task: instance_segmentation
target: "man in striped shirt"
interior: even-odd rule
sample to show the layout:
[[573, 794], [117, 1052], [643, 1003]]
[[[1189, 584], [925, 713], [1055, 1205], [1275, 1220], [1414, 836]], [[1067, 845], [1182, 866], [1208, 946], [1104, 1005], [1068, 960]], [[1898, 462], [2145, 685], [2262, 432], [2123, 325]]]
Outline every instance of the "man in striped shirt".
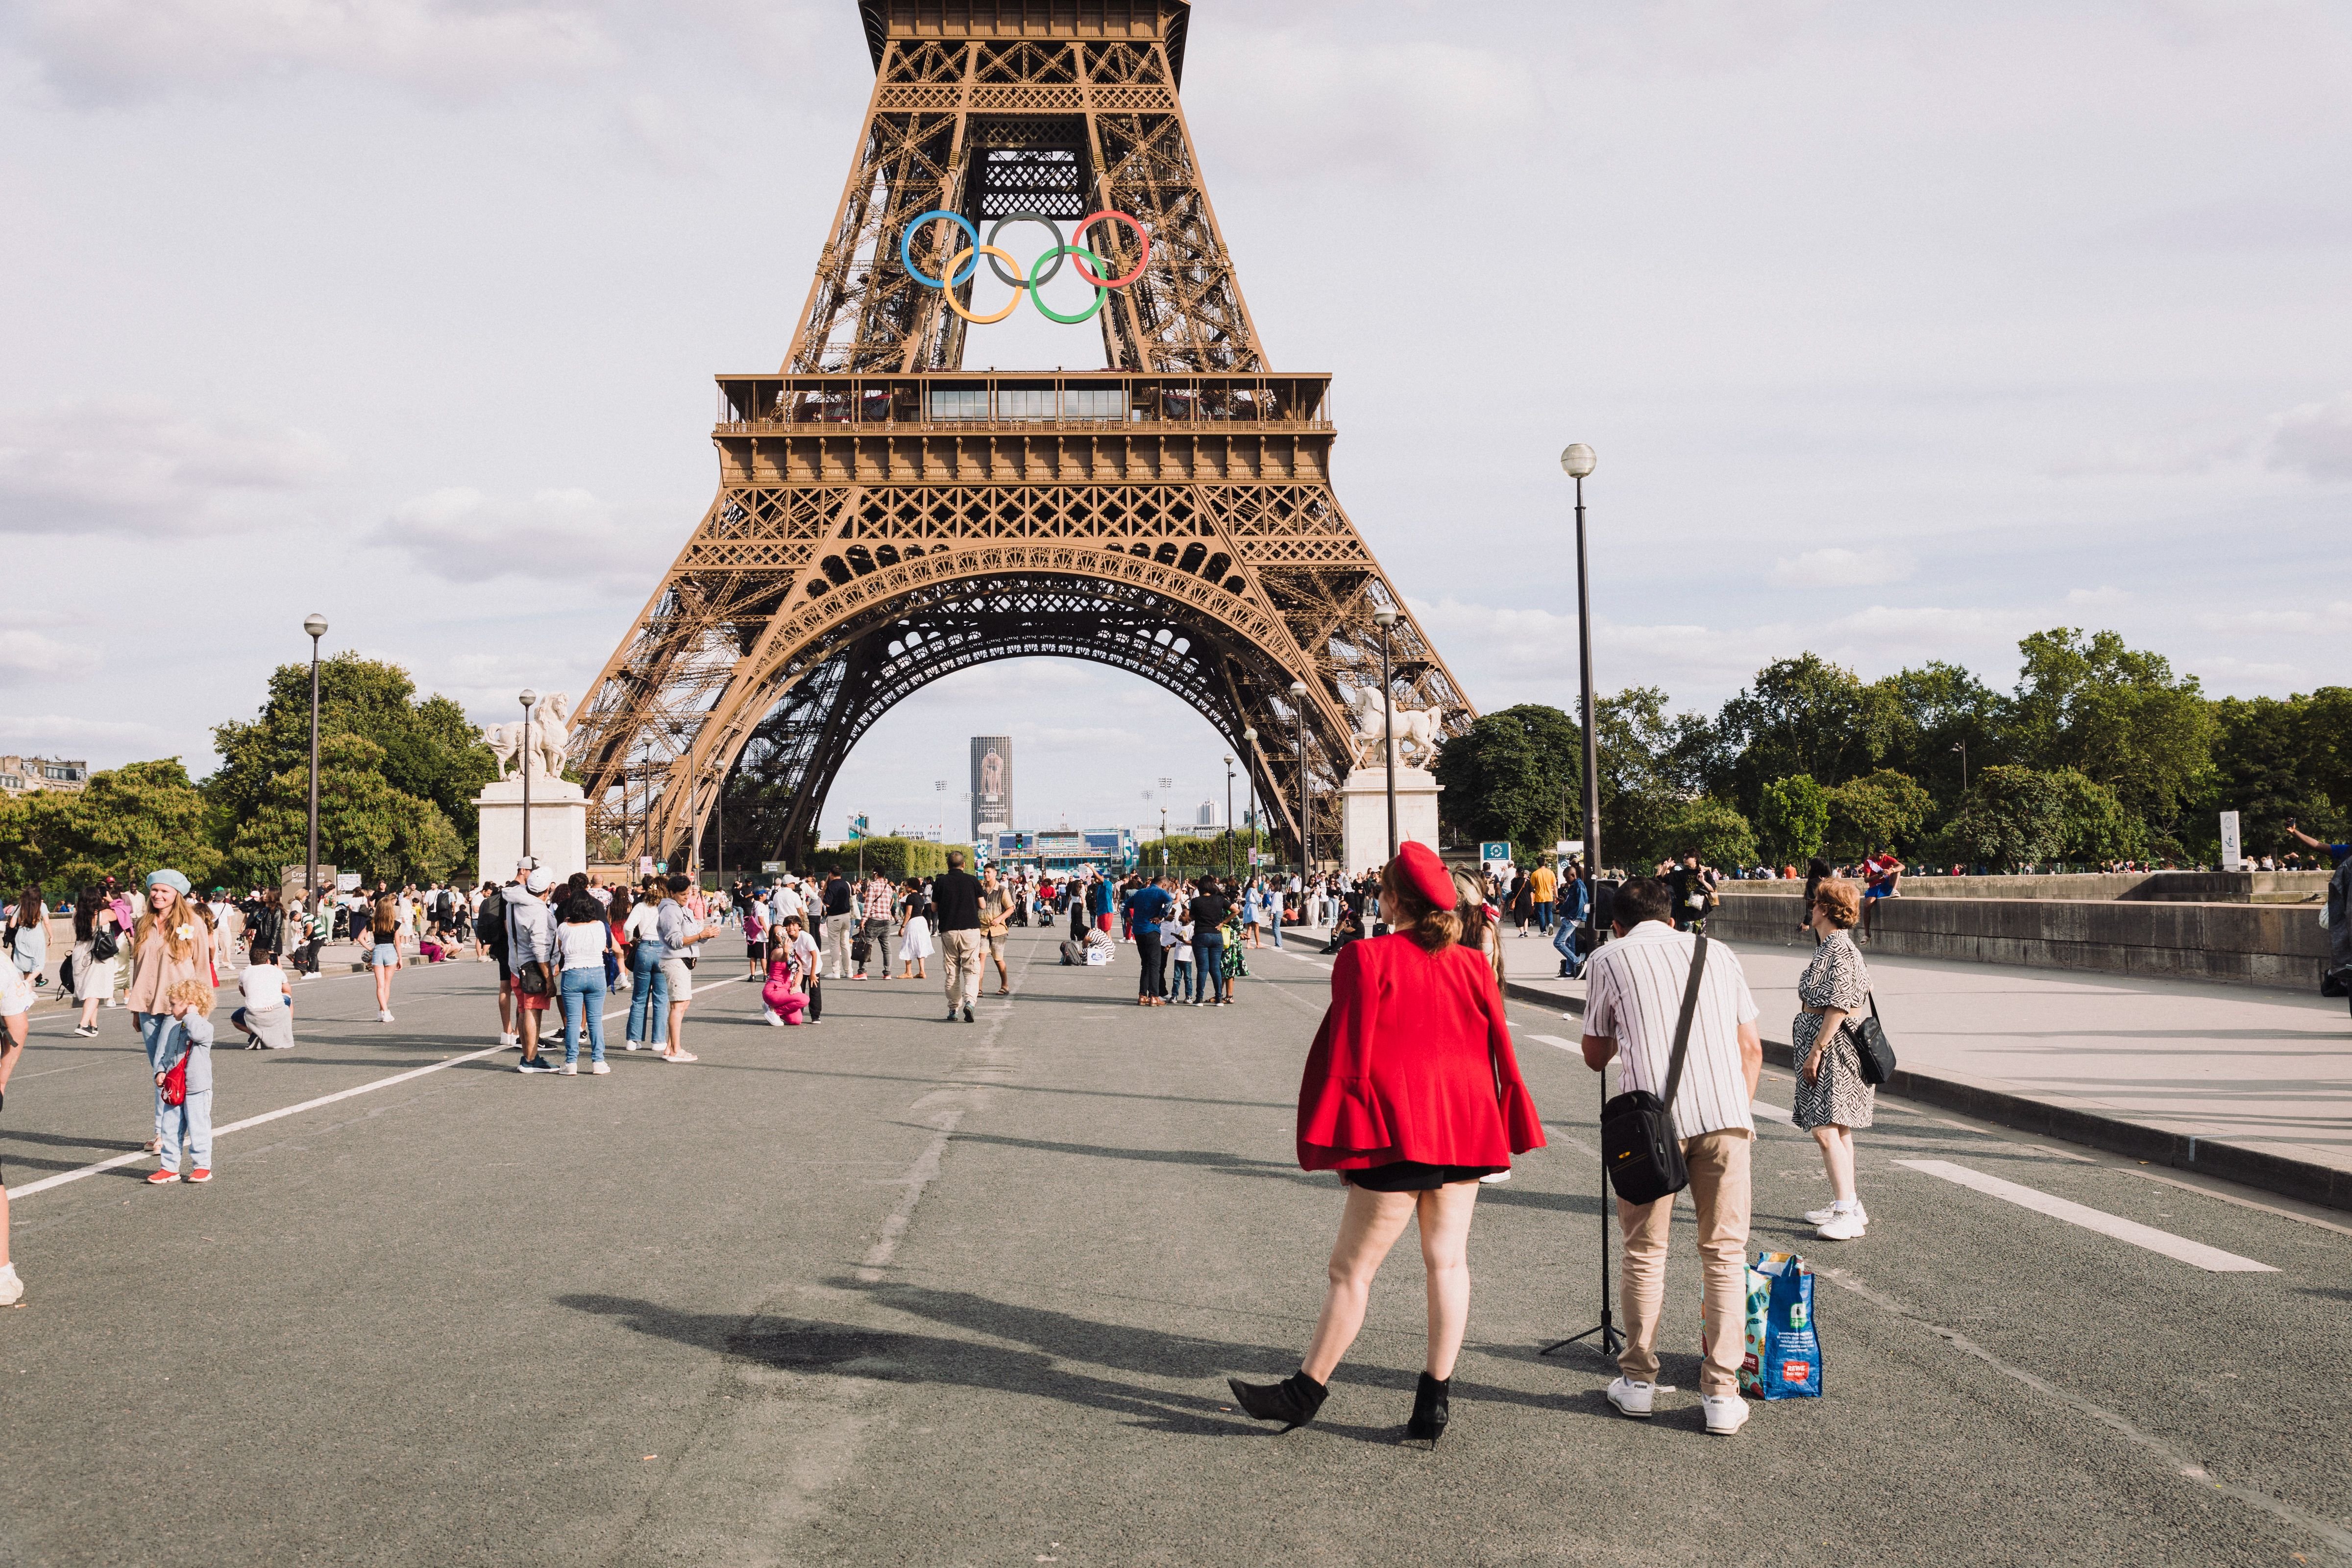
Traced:
[[[1720, 942], [1710, 942], [1706, 953], [1682, 1074], [1671, 1110], [1690, 1177], [1705, 1275], [1705, 1357], [1699, 1381], [1706, 1431], [1725, 1436], [1738, 1431], [1748, 1414], [1737, 1387], [1746, 1333], [1746, 1253], [1749, 1226], [1753, 1100], [1763, 1063], [1757, 1009], [1736, 956]], [[1664, 1096], [1679, 1016], [1697, 938], [1672, 927], [1672, 891], [1662, 879], [1631, 880], [1616, 893], [1612, 941], [1589, 959], [1583, 1058], [1595, 1072], [1622, 1057], [1622, 1089]], [[1674, 1197], [1642, 1205], [1618, 1203], [1625, 1246], [1621, 1301], [1628, 1336], [1608, 1398], [1625, 1415], [1645, 1418], [1653, 1413], [1658, 1331]]]

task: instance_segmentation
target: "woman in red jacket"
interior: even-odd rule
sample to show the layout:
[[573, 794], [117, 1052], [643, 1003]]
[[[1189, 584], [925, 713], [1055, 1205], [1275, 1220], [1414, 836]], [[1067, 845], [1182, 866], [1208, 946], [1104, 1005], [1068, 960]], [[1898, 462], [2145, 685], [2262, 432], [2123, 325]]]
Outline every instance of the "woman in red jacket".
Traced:
[[1372, 1277], [1409, 1221], [1417, 1218], [1428, 1282], [1428, 1348], [1406, 1437], [1434, 1442], [1447, 1423], [1450, 1377], [1465, 1333], [1469, 1290], [1465, 1245], [1480, 1177], [1508, 1170], [1512, 1155], [1544, 1145], [1538, 1117], [1517, 1070], [1494, 968], [1465, 942], [1459, 889], [1434, 852], [1409, 842], [1381, 875], [1381, 900], [1392, 934], [1349, 943], [1334, 966], [1331, 1000], [1306, 1064], [1297, 1113], [1297, 1152], [1303, 1169], [1338, 1171], [1346, 1185], [1346, 1200], [1321, 1312], [1299, 1372], [1280, 1384], [1253, 1385], [1228, 1379], [1237, 1403], [1251, 1415], [1296, 1427], [1318, 1414], [1333, 1371], [1361, 1327]]

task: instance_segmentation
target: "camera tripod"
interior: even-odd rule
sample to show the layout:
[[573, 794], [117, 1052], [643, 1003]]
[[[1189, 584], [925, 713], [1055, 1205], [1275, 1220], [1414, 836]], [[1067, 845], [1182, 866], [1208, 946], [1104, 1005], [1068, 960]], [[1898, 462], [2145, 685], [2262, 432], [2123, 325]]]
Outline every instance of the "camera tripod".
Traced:
[[[1624, 1334], [1614, 1326], [1611, 1283], [1610, 1235], [1610, 1211], [1612, 1194], [1605, 1163], [1601, 1174], [1601, 1317], [1596, 1326], [1543, 1347], [1539, 1354], [1549, 1356], [1571, 1345], [1598, 1336], [1598, 1347], [1603, 1355], [1613, 1358], [1624, 1346]], [[1601, 1100], [1604, 1108], [1609, 1098], [1606, 1068], [1600, 1074]]]

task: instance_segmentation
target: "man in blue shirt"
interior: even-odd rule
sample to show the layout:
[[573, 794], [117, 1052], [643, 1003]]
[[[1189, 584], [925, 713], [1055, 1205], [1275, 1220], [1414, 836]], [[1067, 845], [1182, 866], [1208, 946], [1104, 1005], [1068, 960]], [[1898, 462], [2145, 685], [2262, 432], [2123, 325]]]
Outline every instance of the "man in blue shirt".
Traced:
[[1175, 901], [1167, 888], [1168, 878], [1165, 874], [1138, 888], [1125, 901], [1124, 911], [1138, 946], [1140, 961], [1139, 1006], [1167, 1005], [1166, 950], [1162, 938], [1162, 924], [1171, 916]]

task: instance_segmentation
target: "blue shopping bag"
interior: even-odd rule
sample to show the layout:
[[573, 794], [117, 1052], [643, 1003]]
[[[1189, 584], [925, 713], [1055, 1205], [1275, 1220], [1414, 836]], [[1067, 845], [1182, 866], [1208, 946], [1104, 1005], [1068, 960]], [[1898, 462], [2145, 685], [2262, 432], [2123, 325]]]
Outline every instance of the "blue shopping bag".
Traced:
[[1740, 1378], [1742, 1390], [1766, 1401], [1822, 1395], [1822, 1360], [1814, 1315], [1814, 1274], [1801, 1256], [1765, 1252], [1748, 1272], [1748, 1343]]

